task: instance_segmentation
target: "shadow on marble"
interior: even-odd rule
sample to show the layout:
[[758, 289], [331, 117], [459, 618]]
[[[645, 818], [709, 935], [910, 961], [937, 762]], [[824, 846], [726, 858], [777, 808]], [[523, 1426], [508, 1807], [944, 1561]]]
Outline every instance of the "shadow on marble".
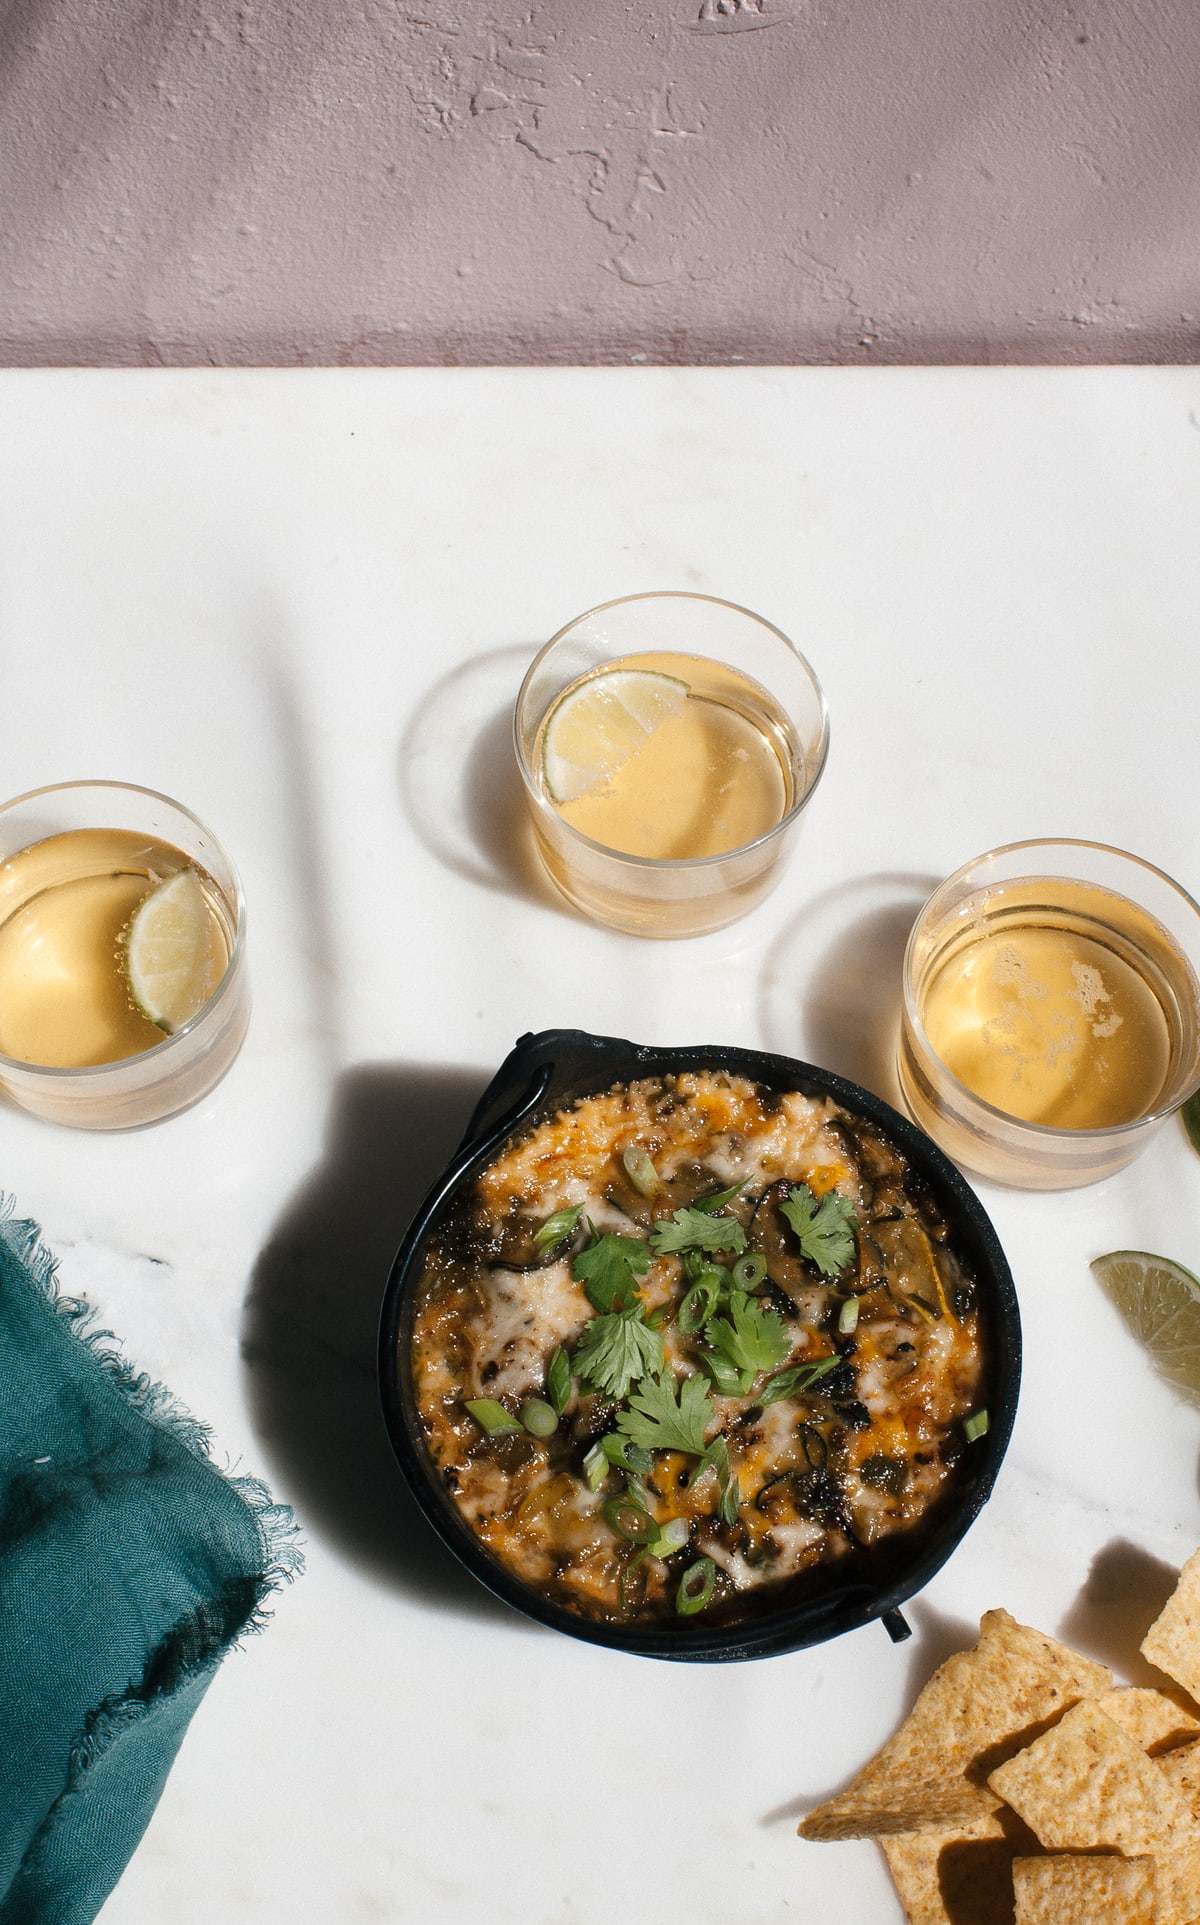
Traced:
[[760, 1022], [770, 1049], [829, 1069], [898, 1104], [894, 1059], [901, 1007], [901, 975], [904, 952], [913, 921], [940, 878], [923, 874], [882, 873], [862, 877], [818, 895], [784, 927], [768, 951], [760, 979]]
[[418, 706], [400, 747], [399, 783], [404, 812], [425, 847], [451, 870], [482, 887], [570, 912], [543, 875], [533, 844], [513, 743], [513, 710], [519, 686], [535, 651], [532, 646], [513, 646], [469, 660], [434, 685]]
[[456, 1148], [487, 1077], [456, 1070], [366, 1064], [344, 1074], [337, 1085], [323, 1161], [292, 1201], [257, 1260], [244, 1307], [241, 1343], [249, 1408], [265, 1452], [276, 1468], [306, 1532], [322, 1538], [378, 1580], [473, 1616], [512, 1615], [459, 1566], [418, 1510], [395, 1461], [380, 1414], [376, 1372], [377, 1325], [383, 1291], [398, 1244], [427, 1189]]
[[1120, 1680], [1163, 1687], [1162, 1674], [1140, 1655], [1139, 1645], [1176, 1586], [1179, 1570], [1126, 1539], [1115, 1539], [1098, 1551], [1076, 1602], [1064, 1618], [1058, 1635], [1067, 1643], [1109, 1666]]

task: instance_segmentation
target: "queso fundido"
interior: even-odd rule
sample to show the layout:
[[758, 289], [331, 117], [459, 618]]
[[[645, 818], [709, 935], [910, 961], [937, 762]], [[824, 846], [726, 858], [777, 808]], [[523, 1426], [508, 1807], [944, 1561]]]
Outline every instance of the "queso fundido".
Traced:
[[411, 1360], [418, 1419], [437, 1476], [467, 1526], [511, 1574], [572, 1613], [605, 1623], [736, 1622], [826, 1581], [829, 1567], [875, 1566], [933, 1515], [956, 1489], [958, 1468], [986, 1428], [987, 1337], [976, 1285], [925, 1182], [877, 1125], [824, 1097], [776, 1091], [733, 1073], [702, 1071], [641, 1077], [579, 1099], [515, 1137], [477, 1175], [427, 1241], [417, 1286]]

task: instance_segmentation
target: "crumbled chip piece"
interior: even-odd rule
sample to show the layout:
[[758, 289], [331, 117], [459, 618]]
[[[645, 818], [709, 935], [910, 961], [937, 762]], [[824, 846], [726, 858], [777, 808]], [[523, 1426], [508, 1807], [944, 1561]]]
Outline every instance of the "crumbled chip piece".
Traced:
[[971, 1650], [953, 1655], [926, 1685], [905, 1722], [843, 1792], [809, 1814], [798, 1829], [806, 1839], [835, 1839], [961, 1827], [996, 1811], [998, 1800], [982, 1781], [993, 1767], [1056, 1721], [1068, 1706], [1111, 1687], [1111, 1672], [1039, 1632], [1020, 1625], [1005, 1611], [991, 1611], [982, 1619], [980, 1640]]
[[1156, 1900], [1155, 1925], [1200, 1925], [1200, 1846], [1184, 1852], [1160, 1857], [1156, 1860]]
[[1200, 1822], [1200, 1741], [1177, 1749], [1155, 1759], [1156, 1764], [1169, 1781], [1188, 1803], [1195, 1818]]
[[1156, 1925], [1154, 1859], [1096, 1856], [1053, 1856], [1013, 1861], [1015, 1925], [1101, 1925]]
[[989, 1775], [990, 1787], [1019, 1813], [1049, 1851], [1121, 1851], [1129, 1857], [1182, 1850], [1200, 1841], [1200, 1832], [1186, 1799], [1165, 1777], [1159, 1763], [1149, 1759], [1135, 1740], [1092, 1702], [1084, 1700], [1067, 1713], [1058, 1724]]
[[1138, 1744], [1153, 1757], [1200, 1737], [1200, 1719], [1163, 1692], [1153, 1687], [1122, 1686], [1100, 1695], [1096, 1701], [1101, 1709], [1132, 1736]]
[[1200, 1550], [1184, 1564], [1176, 1589], [1142, 1641], [1141, 1653], [1154, 1665], [1184, 1687], [1191, 1697], [1200, 1703]]
[[1014, 1857], [1037, 1851], [1037, 1840], [1013, 1813], [1003, 1809], [965, 1828], [893, 1835], [879, 1840], [910, 1925], [1013, 1925], [1012, 1864]]

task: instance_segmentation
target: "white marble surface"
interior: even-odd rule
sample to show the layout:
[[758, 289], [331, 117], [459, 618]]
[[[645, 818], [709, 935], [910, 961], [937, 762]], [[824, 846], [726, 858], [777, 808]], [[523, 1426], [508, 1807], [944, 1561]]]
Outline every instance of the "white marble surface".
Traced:
[[[1026, 1380], [1014, 1443], [993, 1502], [952, 1561], [909, 1610], [914, 1639], [895, 1649], [877, 1625], [815, 1651], [719, 1670], [624, 1659], [529, 1626], [489, 1600], [431, 1541], [392, 1470], [376, 1419], [371, 1350], [377, 1298], [408, 1213], [516, 1034], [562, 1022], [654, 1041], [768, 1044], [891, 1092], [890, 1035], [903, 930], [933, 881], [990, 844], [1041, 834], [1094, 837], [1131, 848], [1198, 888], [1195, 753], [1200, 706], [1200, 370], [892, 370], [0, 374], [0, 638], [6, 790], [106, 774], [167, 789], [208, 818], [240, 860], [249, 899], [255, 1013], [244, 1054], [224, 1085], [190, 1115], [130, 1137], [78, 1136], [0, 1108], [0, 1186], [41, 1223], [70, 1289], [86, 1292], [135, 1358], [210, 1420], [229, 1462], [267, 1476], [303, 1521], [309, 1563], [264, 1636], [229, 1658], [200, 1710], [143, 1844], [103, 1913], [104, 1925], [406, 1921], [422, 1925], [597, 1925], [688, 1917], [692, 1925], [888, 1925], [901, 1914], [872, 1845], [803, 1845], [796, 1818], [880, 1743], [933, 1666], [997, 1603], [1131, 1672], [1138, 1629], [1200, 1534], [1200, 1416], [1163, 1388], [1094, 1285], [1087, 1259], [1117, 1244], [1161, 1248], [1200, 1269], [1200, 1164], [1175, 1124], [1120, 1178], [1062, 1197], [980, 1189], [1015, 1268], [1027, 1332]], [[539, 881], [518, 831], [505, 720], [524, 662], [561, 621], [597, 600], [652, 587], [692, 587], [750, 604], [794, 635], [824, 678], [834, 723], [831, 763], [781, 890], [743, 925], [686, 945], [645, 944], [574, 920]]]

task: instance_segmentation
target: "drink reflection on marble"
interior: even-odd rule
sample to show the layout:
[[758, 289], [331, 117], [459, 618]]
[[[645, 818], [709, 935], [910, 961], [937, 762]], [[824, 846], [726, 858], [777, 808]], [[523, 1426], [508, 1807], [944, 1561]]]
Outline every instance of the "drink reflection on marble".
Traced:
[[250, 1007], [244, 956], [244, 907], [237, 875], [217, 840], [194, 816], [166, 797], [122, 783], [84, 782], [35, 791], [0, 808], [0, 1083], [16, 1103], [50, 1120], [95, 1129], [132, 1128], [183, 1110], [207, 1093], [229, 1068], [244, 1038]]
[[552, 880], [571, 903], [592, 919], [632, 933], [661, 937], [693, 935], [722, 927], [752, 908], [775, 885], [802, 812], [819, 781], [827, 751], [828, 725], [823, 696], [809, 665], [780, 631], [743, 608], [702, 595], [663, 593], [630, 597], [594, 609], [563, 629], [535, 659], [520, 690], [515, 717], [516, 748], [540, 856]]
[[1162, 873], [1122, 852], [1083, 842], [1014, 844], [970, 864], [935, 892], [914, 928], [906, 956], [899, 1075], [905, 1098], [917, 1121], [966, 1167], [1020, 1187], [1052, 1189], [1099, 1180], [1133, 1160], [1155, 1129], [1200, 1083], [1200, 908]]

